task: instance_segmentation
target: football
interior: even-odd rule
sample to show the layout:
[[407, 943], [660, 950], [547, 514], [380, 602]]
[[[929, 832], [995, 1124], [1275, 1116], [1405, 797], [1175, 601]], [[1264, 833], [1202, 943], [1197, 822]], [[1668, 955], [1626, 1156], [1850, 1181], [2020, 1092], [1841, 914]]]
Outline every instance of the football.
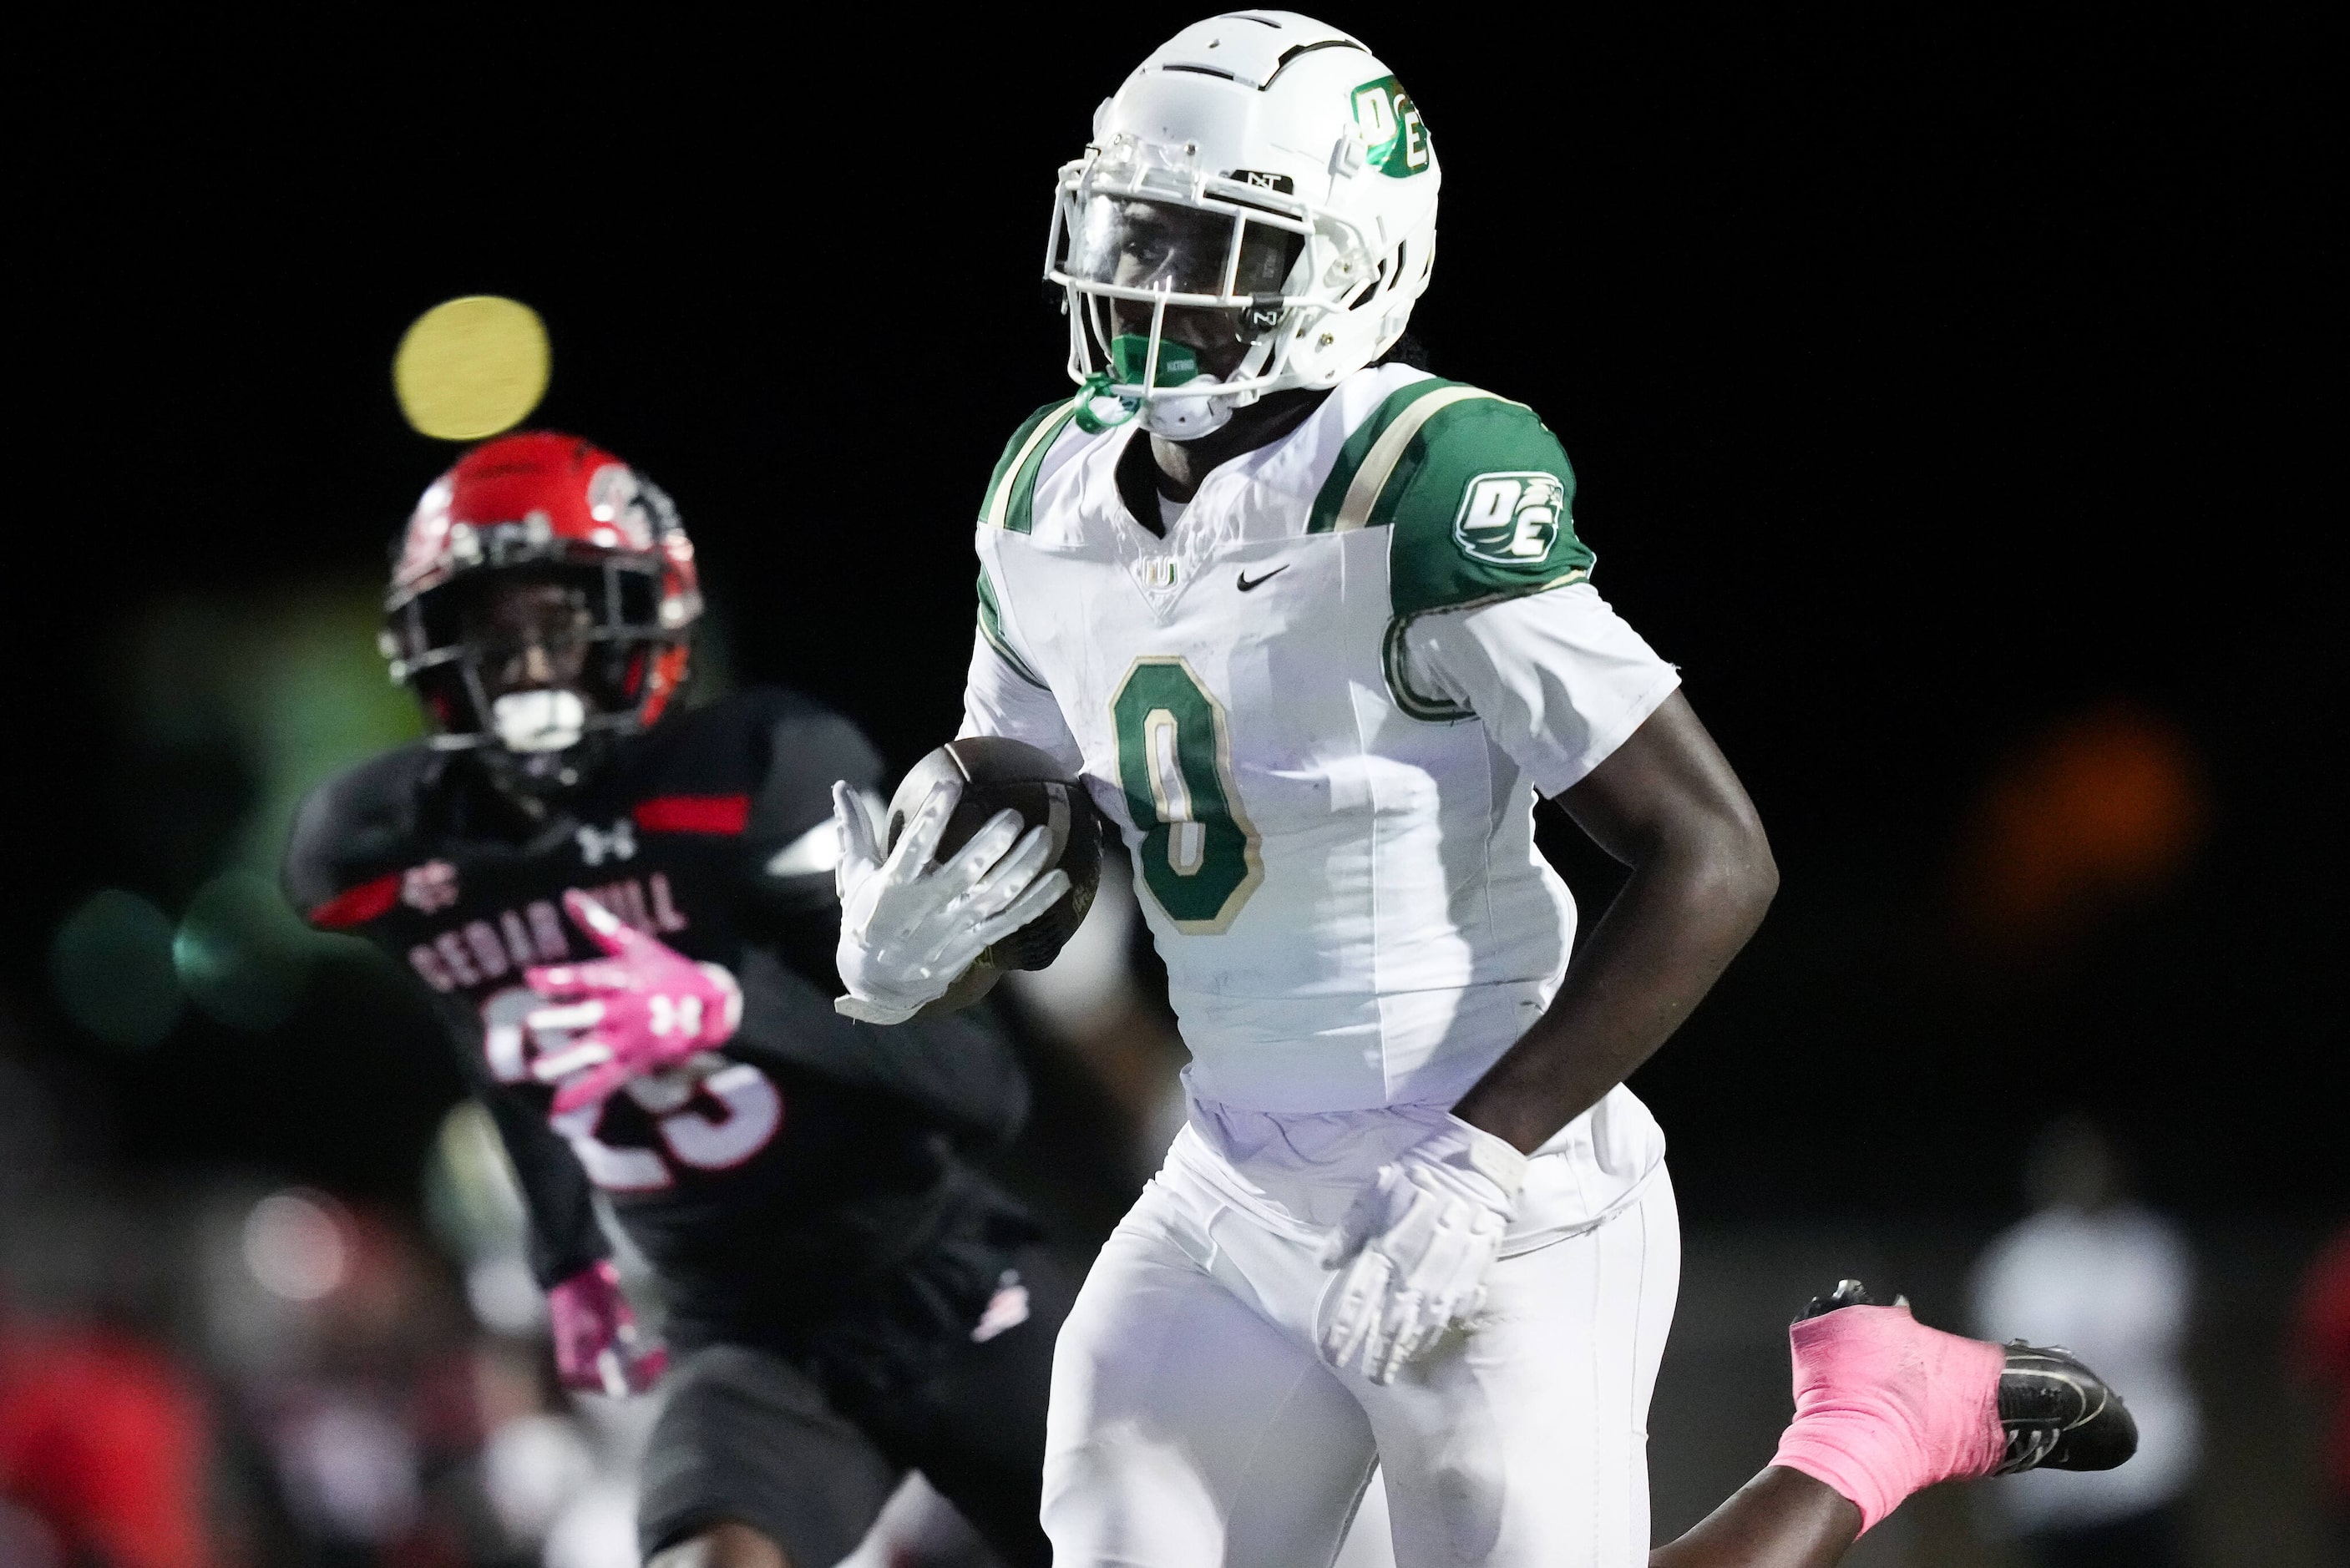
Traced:
[[1082, 785], [1071, 779], [1047, 753], [1024, 742], [1000, 737], [965, 737], [938, 747], [920, 761], [899, 785], [889, 806], [885, 826], [886, 847], [894, 848], [910, 817], [936, 785], [950, 779], [962, 780], [962, 794], [946, 826], [936, 856], [941, 859], [961, 847], [999, 810], [1014, 810], [1027, 826], [1045, 826], [1051, 840], [1045, 869], [1058, 865], [1069, 877], [1071, 888], [1043, 915], [983, 953], [980, 961], [1003, 970], [1040, 970], [1049, 965], [1079, 926], [1096, 896], [1101, 869], [1101, 841], [1097, 812]]

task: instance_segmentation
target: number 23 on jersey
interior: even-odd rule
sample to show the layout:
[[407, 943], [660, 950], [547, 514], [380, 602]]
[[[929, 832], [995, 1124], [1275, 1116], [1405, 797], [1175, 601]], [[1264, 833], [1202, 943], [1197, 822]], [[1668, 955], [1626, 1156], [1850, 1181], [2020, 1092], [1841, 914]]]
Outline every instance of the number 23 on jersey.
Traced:
[[[660, 1139], [661, 1148], [608, 1145], [596, 1136], [606, 1106], [592, 1105], [550, 1118], [552, 1129], [569, 1142], [590, 1180], [610, 1191], [650, 1191], [674, 1185], [673, 1167], [716, 1172], [741, 1165], [770, 1142], [782, 1124], [781, 1093], [757, 1066], [703, 1054], [674, 1069], [629, 1081], [621, 1089], [646, 1112]], [[532, 1056], [558, 1054], [571, 1046], [567, 1031], [529, 1029], [525, 1020], [546, 1001], [526, 988], [514, 987], [494, 993], [483, 1006], [484, 1051], [493, 1075], [504, 1084], [527, 1081]], [[712, 1061], [724, 1062], [713, 1071], [702, 1071]]]

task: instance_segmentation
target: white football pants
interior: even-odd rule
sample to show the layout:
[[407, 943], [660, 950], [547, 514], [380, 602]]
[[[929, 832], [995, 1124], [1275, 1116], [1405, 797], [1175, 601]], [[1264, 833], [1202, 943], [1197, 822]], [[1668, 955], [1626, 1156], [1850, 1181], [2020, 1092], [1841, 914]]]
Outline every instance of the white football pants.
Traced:
[[1317, 1263], [1321, 1232], [1272, 1223], [1172, 1158], [1101, 1251], [1056, 1343], [1044, 1480], [1043, 1518], [1059, 1568], [1327, 1568], [1376, 1463], [1382, 1464], [1399, 1568], [1642, 1568], [1650, 1546], [1645, 1422], [1679, 1285], [1679, 1235], [1669, 1179], [1659, 1164], [1637, 1196], [1600, 1224], [1497, 1262], [1482, 1314], [1383, 1387], [1327, 1368], [1314, 1350], [1316, 1302], [1332, 1273]]

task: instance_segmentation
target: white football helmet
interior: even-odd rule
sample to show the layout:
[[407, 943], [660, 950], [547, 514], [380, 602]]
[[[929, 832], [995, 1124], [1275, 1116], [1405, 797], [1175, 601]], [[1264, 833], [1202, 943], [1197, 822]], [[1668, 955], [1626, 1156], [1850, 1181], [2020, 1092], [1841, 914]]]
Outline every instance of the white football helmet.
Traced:
[[[1411, 100], [1388, 68], [1351, 36], [1293, 12], [1245, 10], [1191, 25], [1153, 53], [1098, 109], [1087, 152], [1061, 169], [1046, 257], [1046, 279], [1066, 290], [1072, 377], [1086, 393], [1078, 422], [1096, 430], [1138, 417], [1155, 434], [1187, 440], [1220, 428], [1236, 409], [1285, 388], [1326, 388], [1383, 355], [1401, 335], [1432, 268], [1440, 171], [1430, 138]], [[1167, 338], [1164, 316], [1171, 306], [1231, 313], [1239, 368], [1222, 379], [1209, 373], [1191, 347]], [[1114, 325], [1112, 301], [1149, 308], [1148, 332]]]

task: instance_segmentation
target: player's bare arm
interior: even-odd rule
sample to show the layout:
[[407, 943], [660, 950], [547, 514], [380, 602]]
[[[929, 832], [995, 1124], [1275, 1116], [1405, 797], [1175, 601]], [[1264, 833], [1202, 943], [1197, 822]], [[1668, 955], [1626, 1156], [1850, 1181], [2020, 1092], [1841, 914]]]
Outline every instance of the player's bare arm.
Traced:
[[1576, 956], [1553, 1004], [1459, 1103], [1454, 1114], [1529, 1153], [1640, 1066], [1686, 1019], [1758, 927], [1779, 885], [1777, 869], [1753, 804], [1685, 697], [1677, 691], [1587, 777], [1556, 799], [1577, 825], [1632, 873]]
[[1649, 1554], [1649, 1568], [1829, 1568], [1840, 1562], [1862, 1532], [1860, 1509], [1824, 1483], [1798, 1471], [1773, 1466], [1763, 1470], [1690, 1532]]

